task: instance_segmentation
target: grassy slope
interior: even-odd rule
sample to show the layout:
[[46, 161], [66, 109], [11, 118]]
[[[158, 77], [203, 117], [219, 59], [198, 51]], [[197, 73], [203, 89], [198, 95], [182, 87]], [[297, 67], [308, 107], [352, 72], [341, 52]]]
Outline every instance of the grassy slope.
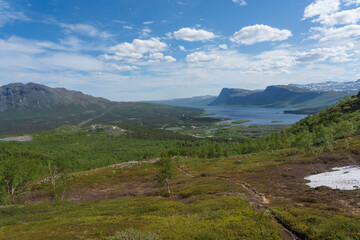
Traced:
[[[0, 239], [46, 239], [50, 238], [57, 239], [79, 238], [88, 239], [106, 239], [117, 232], [135, 228], [144, 233], [155, 232], [164, 239], [281, 239], [282, 233], [281, 226], [274, 221], [272, 216], [263, 214], [263, 210], [256, 210], [243, 199], [247, 199], [254, 204], [270, 209], [283, 222], [294, 230], [312, 239], [358, 239], [360, 232], [360, 216], [359, 205], [360, 190], [352, 191], [331, 190], [326, 188], [312, 189], [305, 185], [304, 177], [319, 171], [326, 171], [332, 167], [353, 164], [360, 161], [360, 137], [348, 139], [351, 147], [345, 150], [344, 141], [338, 142], [333, 153], [320, 155], [318, 160], [314, 160], [311, 156], [299, 154], [291, 149], [279, 150], [274, 152], [243, 155], [226, 159], [213, 159], [203, 160], [191, 158], [176, 159], [178, 165], [195, 177], [188, 176], [177, 170], [175, 176], [171, 181], [172, 198], [164, 197], [165, 189], [158, 185], [155, 179], [157, 169], [154, 164], [146, 164], [130, 167], [120, 168], [112, 166], [90, 171], [71, 174], [67, 179], [58, 182], [57, 197], [66, 200], [44, 203], [52, 199], [50, 183], [32, 185], [22, 194], [18, 196], [21, 201], [37, 204], [0, 207], [0, 213], [3, 217], [0, 221]], [[249, 191], [239, 184], [243, 182], [267, 199], [264, 201], [256, 199]]]

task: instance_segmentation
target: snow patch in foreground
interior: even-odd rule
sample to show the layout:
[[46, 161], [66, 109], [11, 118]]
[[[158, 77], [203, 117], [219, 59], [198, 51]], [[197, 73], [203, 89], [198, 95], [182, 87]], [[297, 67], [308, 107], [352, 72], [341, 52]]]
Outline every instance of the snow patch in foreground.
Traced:
[[360, 189], [360, 167], [356, 166], [348, 166], [342, 167], [332, 168], [333, 172], [327, 172], [306, 177], [305, 179], [310, 181], [307, 185], [313, 188], [321, 186], [325, 186], [329, 187], [333, 189], [348, 190], [353, 190]]

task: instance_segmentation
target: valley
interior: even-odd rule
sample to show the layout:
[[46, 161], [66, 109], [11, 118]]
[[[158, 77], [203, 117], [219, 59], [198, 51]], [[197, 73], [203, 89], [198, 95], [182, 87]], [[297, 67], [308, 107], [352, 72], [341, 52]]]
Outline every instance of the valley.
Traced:
[[[306, 178], [312, 175], [327, 172], [336, 167], [360, 166], [359, 108], [360, 96], [353, 96], [293, 124], [264, 126], [260, 125], [243, 126], [247, 121], [235, 122], [235, 126], [217, 125], [218, 119], [193, 117], [174, 121], [174, 125], [163, 124], [166, 119], [154, 119], [156, 128], [132, 122], [114, 122], [118, 115], [105, 116], [113, 112], [118, 105], [82, 124], [64, 126], [30, 135], [33, 141], [10, 141], [20, 139], [4, 136], [8, 141], [0, 141], [0, 176], [1, 182], [0, 239], [124, 239], [120, 236], [138, 236], [142, 239], [357, 239], [360, 233], [360, 189], [347, 190], [333, 189], [324, 186], [310, 187]], [[159, 178], [164, 175], [169, 188]], [[138, 108], [133, 116], [143, 114]], [[212, 133], [206, 133], [208, 129], [217, 127]]]

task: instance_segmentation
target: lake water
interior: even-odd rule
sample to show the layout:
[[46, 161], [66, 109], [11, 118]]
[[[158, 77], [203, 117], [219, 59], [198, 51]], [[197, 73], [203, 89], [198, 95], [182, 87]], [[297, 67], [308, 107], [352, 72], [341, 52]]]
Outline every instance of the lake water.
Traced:
[[284, 114], [284, 110], [292, 110], [285, 108], [268, 108], [246, 107], [209, 107], [202, 107], [208, 114], [215, 114], [209, 117], [222, 118], [232, 119], [224, 122], [228, 122], [240, 120], [250, 120], [251, 122], [242, 125], [265, 125], [288, 124], [292, 124], [306, 117], [308, 115]]

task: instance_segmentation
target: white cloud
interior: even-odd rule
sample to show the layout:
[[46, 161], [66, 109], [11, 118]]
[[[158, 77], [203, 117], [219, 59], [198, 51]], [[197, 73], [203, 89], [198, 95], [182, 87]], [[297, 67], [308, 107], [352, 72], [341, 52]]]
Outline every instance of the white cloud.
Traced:
[[13, 10], [7, 2], [3, 0], [0, 0], [0, 27], [4, 26], [6, 23], [11, 22], [18, 20], [23, 21], [27, 21], [29, 20], [27, 16], [22, 12]]
[[292, 35], [291, 31], [287, 30], [282, 30], [265, 25], [254, 25], [252, 26], [248, 26], [243, 28], [239, 31], [234, 34], [230, 39], [233, 42], [245, 45], [250, 45], [261, 42], [272, 41], [282, 41], [287, 39], [292, 36]]
[[149, 25], [155, 23], [152, 21], [146, 21], [142, 23], [145, 25]]
[[148, 58], [151, 59], [150, 61], [151, 62], [151, 60], [156, 60], [160, 61], [161, 60], [167, 62], [175, 62], [176, 60], [176, 59], [170, 56], [164, 56], [164, 54], [162, 53], [156, 52], [158, 53], [151, 53]]
[[139, 69], [137, 66], [125, 65], [119, 65], [114, 63], [111, 63], [107, 65], [110, 66], [110, 67], [119, 71], [131, 71]]
[[341, 11], [337, 12], [327, 15], [323, 15], [316, 19], [314, 19], [314, 22], [320, 22], [321, 24], [334, 26], [332, 25], [352, 24], [356, 24], [360, 19], [360, 6], [359, 8]]
[[59, 25], [69, 31], [77, 33], [81, 35], [87, 36], [89, 37], [93, 37], [108, 38], [112, 35], [104, 31], [100, 31], [93, 26], [88, 24], [68, 24], [60, 23]]
[[132, 43], [125, 42], [117, 45], [111, 48], [110, 47], [110, 51], [114, 53], [116, 57], [120, 59], [135, 58], [143, 58], [144, 54], [151, 53], [161, 52], [167, 49], [167, 44], [163, 42], [161, 42], [159, 38], [150, 38], [152, 39], [144, 40], [138, 39], [134, 39]]
[[324, 42], [325, 41], [332, 40], [341, 39], [360, 36], [360, 25], [349, 25], [342, 27], [338, 28], [330, 27], [329, 28], [317, 27], [311, 28], [312, 35], [311, 38], [313, 39], [317, 39]]
[[297, 52], [296, 54], [297, 58], [296, 61], [303, 63], [316, 62], [320, 62], [325, 61], [329, 59], [332, 62], [338, 62], [336, 63], [349, 61], [353, 60], [351, 58], [353, 54], [348, 53], [348, 51], [354, 48], [354, 44], [349, 44], [345, 46], [338, 46], [325, 48], [321, 48], [311, 49], [310, 51], [304, 52]]
[[181, 45], [180, 44], [179, 49], [182, 51], [186, 51], [185, 47]]
[[149, 37], [151, 32], [152, 32], [152, 30], [146, 27], [140, 31], [139, 34], [140, 38], [145, 38]]
[[214, 33], [204, 30], [200, 29], [182, 28], [180, 30], [173, 32], [173, 36], [177, 39], [180, 40], [191, 41], [189, 42], [198, 41], [204, 41], [212, 39], [216, 37]]
[[174, 62], [177, 60], [171, 56], [164, 56], [163, 60], [166, 62]]
[[321, 16], [319, 17], [326, 15], [331, 14], [339, 10], [340, 6], [340, 0], [316, 0], [316, 1], [312, 3], [305, 8], [304, 15], [304, 19], [311, 18], [317, 16]]
[[129, 29], [130, 30], [134, 28], [131, 26], [126, 25], [122, 27], [125, 29]]
[[360, 5], [360, 0], [344, 0], [345, 4], [345, 6], [356, 5]]
[[232, 0], [232, 1], [240, 6], [244, 6], [248, 4], [247, 3], [245, 0]]
[[195, 52], [186, 56], [186, 61], [190, 63], [207, 62], [211, 62], [216, 60], [219, 59], [219, 56], [214, 54], [208, 54], [204, 52]]
[[[159, 38], [152, 38], [147, 40], [138, 39], [134, 39], [132, 43], [127, 42], [119, 44], [115, 46], [110, 48], [110, 53], [112, 51], [113, 55], [105, 54], [99, 57], [105, 61], [117, 61], [130, 63], [134, 65], [146, 65], [149, 63], [170, 62], [174, 62], [177, 60], [171, 56], [165, 56], [162, 52], [168, 49], [167, 43], [161, 42]], [[134, 70], [139, 68], [133, 68], [125, 67], [122, 65], [120, 69], [126, 69], [126, 71]], [[119, 70], [119, 66], [115, 69]], [[128, 66], [128, 63], [123, 65]]]
[[228, 48], [227, 44], [222, 44], [218, 46], [220, 47], [218, 48], [225, 50], [229, 49]]

